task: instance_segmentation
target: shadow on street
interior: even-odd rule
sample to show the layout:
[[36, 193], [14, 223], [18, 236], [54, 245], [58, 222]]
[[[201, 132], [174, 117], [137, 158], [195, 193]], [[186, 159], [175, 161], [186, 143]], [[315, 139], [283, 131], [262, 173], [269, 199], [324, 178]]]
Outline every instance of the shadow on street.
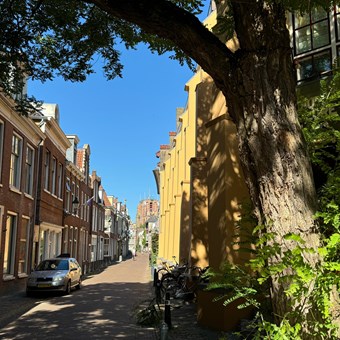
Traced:
[[144, 301], [150, 300], [151, 288], [151, 283], [118, 283], [106, 283], [86, 284], [80, 291], [73, 291], [70, 295], [64, 296], [55, 294], [51, 295], [41, 294], [31, 297], [22, 297], [23, 304], [34, 307], [15, 321], [0, 330], [0, 339], [47, 339], [51, 336], [55, 339], [101, 339], [106, 338], [113, 339], [117, 338], [144, 339], [151, 330], [137, 326], [134, 314], [140, 304]]

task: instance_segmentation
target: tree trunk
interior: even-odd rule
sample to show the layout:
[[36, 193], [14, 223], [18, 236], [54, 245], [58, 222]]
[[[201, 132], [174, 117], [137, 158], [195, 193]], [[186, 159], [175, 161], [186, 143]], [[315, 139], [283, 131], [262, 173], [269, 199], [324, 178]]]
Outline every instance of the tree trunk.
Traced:
[[[226, 97], [229, 113], [237, 126], [240, 156], [244, 174], [259, 222], [267, 225], [269, 229], [281, 236], [290, 232], [304, 235], [308, 247], [318, 245], [318, 236], [314, 225], [313, 216], [316, 209], [316, 197], [310, 164], [306, 147], [298, 121], [296, 108], [295, 81], [289, 37], [286, 26], [285, 9], [279, 5], [269, 5], [257, 0], [231, 1], [235, 24], [235, 30], [240, 43], [240, 49], [234, 54], [215, 36], [202, 26], [198, 19], [169, 1], [161, 0], [84, 0], [96, 5], [113, 16], [132, 22], [140, 26], [145, 32], [157, 35], [173, 42], [200, 65], [214, 80], [217, 86]], [[282, 317], [288, 309], [280, 284], [274, 283], [272, 293], [275, 313]]]
[[[259, 223], [264, 224], [268, 230], [277, 234], [277, 241], [283, 243], [283, 235], [290, 233], [300, 234], [307, 242], [307, 246], [314, 247], [318, 246], [318, 235], [314, 223], [313, 216], [316, 210], [316, 196], [310, 163], [306, 146], [298, 120], [296, 106], [296, 83], [293, 67], [289, 36], [286, 27], [285, 11], [282, 7], [258, 2], [251, 3], [235, 2], [233, 8], [237, 34], [241, 48], [236, 54], [236, 62], [232, 63], [230, 79], [235, 90], [226, 93], [228, 109], [237, 126], [240, 156], [251, 197]], [[284, 297], [282, 284], [274, 281], [272, 294], [274, 311], [279, 320], [289, 310], [288, 302]], [[283, 249], [287, 246], [282, 244]]]

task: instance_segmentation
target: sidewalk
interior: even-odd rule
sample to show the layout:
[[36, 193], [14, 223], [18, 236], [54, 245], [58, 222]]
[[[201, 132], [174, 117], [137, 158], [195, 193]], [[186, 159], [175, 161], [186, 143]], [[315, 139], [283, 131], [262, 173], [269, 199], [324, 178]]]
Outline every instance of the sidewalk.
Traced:
[[186, 340], [190, 339], [201, 340], [219, 340], [222, 336], [222, 332], [211, 330], [203, 327], [197, 324], [196, 313], [196, 303], [186, 303], [184, 304], [174, 304], [174, 305], [171, 311], [171, 317], [172, 327], [168, 333], [168, 337], [167, 340]]

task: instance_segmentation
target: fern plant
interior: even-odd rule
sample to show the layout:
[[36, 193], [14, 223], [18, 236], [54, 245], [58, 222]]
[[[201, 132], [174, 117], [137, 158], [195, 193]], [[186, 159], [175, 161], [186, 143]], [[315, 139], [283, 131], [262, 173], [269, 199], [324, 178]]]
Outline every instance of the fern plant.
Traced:
[[[334, 234], [328, 239], [324, 241], [324, 245], [316, 250], [305, 247], [305, 241], [297, 234], [288, 234], [284, 236], [285, 241], [290, 243], [290, 247], [284, 249], [275, 242], [276, 235], [264, 233], [263, 226], [254, 229], [255, 234], [262, 230], [263, 235], [258, 238], [257, 247], [257, 255], [247, 263], [250, 270], [245, 270], [238, 266], [225, 263], [219, 272], [209, 272], [213, 279], [207, 290], [223, 290], [213, 301], [223, 300], [224, 306], [228, 306], [231, 302], [240, 299], [245, 302], [239, 303], [238, 308], [246, 308], [251, 306], [256, 312], [254, 319], [249, 322], [246, 328], [236, 334], [241, 337], [250, 337], [256, 339], [337, 339], [337, 327], [333, 322], [331, 296], [333, 287], [340, 288], [340, 278], [338, 274], [340, 270], [340, 264], [332, 259], [340, 240], [340, 234]], [[279, 280], [285, 283], [286, 290], [282, 292], [288, 296], [291, 303], [290, 311], [285, 314], [279, 324], [275, 323], [270, 307], [268, 294], [271, 280]], [[305, 260], [306, 256], [317, 251], [322, 257], [322, 261], [312, 266]], [[309, 311], [307, 321], [305, 315], [305, 310]], [[273, 261], [274, 257], [278, 261]]]

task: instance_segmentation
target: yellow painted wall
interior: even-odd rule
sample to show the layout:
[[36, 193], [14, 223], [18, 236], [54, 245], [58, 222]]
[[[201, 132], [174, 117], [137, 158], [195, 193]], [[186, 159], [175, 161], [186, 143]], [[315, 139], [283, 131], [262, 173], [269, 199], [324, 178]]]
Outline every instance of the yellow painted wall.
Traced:
[[[159, 243], [159, 257], [172, 261], [174, 255], [179, 262], [183, 260], [188, 261], [190, 254], [190, 243], [191, 235], [189, 222], [190, 220], [190, 172], [189, 161], [195, 154], [195, 116], [196, 102], [195, 94], [190, 91], [188, 93], [188, 103], [186, 109], [180, 117], [181, 128], [178, 132], [169, 154], [169, 158], [165, 160], [161, 172], [160, 181], [160, 185], [163, 189], [160, 194], [161, 208], [161, 229]], [[195, 75], [186, 85], [187, 90], [197, 85], [197, 75]]]
[[[186, 260], [196, 265], [203, 266], [209, 265], [218, 269], [219, 265], [226, 259], [236, 263], [242, 262], [240, 256], [231, 245], [235, 231], [235, 224], [239, 216], [239, 204], [247, 199], [247, 191], [239, 165], [237, 150], [236, 130], [234, 125], [228, 117], [224, 96], [219, 92], [209, 76], [199, 67], [197, 71], [185, 86], [188, 96], [187, 106], [179, 119], [181, 126], [169, 151], [168, 157], [161, 166], [160, 188], [161, 213], [159, 251], [159, 257], [164, 258], [171, 261], [174, 255], [179, 260]], [[216, 16], [213, 12], [204, 23], [211, 28], [216, 21]], [[237, 49], [237, 39], [228, 41], [228, 47], [233, 50]]]

